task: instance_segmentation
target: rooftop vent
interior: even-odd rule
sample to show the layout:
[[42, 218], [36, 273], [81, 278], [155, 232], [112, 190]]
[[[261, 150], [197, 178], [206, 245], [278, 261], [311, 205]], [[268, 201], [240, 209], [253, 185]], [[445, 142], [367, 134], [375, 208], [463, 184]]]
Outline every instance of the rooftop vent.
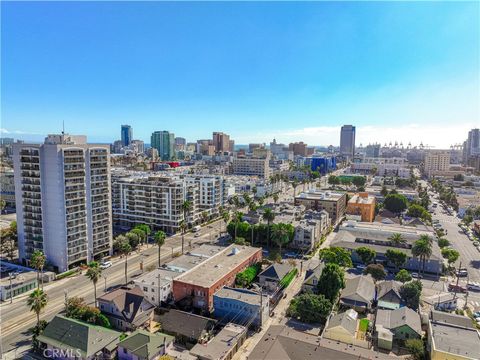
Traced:
[[233, 247], [235, 248], [232, 248], [231, 254], [234, 255], [238, 254], [240, 251], [237, 247]]

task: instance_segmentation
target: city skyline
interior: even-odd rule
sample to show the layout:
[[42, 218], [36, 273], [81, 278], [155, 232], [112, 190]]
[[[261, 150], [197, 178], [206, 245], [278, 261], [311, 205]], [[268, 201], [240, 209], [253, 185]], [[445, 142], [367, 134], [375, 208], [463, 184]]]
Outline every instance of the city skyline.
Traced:
[[117, 138], [119, 124], [130, 124], [135, 130], [135, 138], [148, 142], [152, 132], [166, 130], [192, 141], [210, 137], [213, 130], [227, 133], [239, 144], [276, 141], [286, 143], [300, 141], [317, 146], [339, 145], [340, 126], [353, 123], [357, 129], [356, 144], [400, 142], [416, 144], [423, 143], [439, 148], [462, 143], [467, 131], [480, 125], [480, 89], [479, 64], [478, 3], [277, 3], [273, 4], [227, 3], [192, 4], [178, 3], [25, 3], [3, 2], [2, 7], [2, 70], [2, 136], [41, 141], [46, 134], [60, 132], [64, 121], [67, 133], [86, 134], [91, 142], [111, 143]]

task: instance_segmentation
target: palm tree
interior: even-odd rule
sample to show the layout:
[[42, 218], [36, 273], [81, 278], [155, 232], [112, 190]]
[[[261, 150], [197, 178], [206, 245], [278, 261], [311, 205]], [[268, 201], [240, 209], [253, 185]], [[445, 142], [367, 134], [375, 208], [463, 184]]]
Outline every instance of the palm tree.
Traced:
[[279, 196], [277, 193], [274, 193], [272, 196], [275, 204], [278, 202]]
[[27, 305], [30, 306], [30, 310], [34, 312], [35, 312], [37, 319], [37, 329], [39, 328], [40, 320], [40, 313], [46, 306], [48, 301], [47, 298], [47, 294], [41, 289], [36, 288], [31, 294], [30, 294], [27, 300]]
[[227, 226], [228, 222], [230, 219], [230, 212], [228, 211], [223, 211], [221, 214], [222, 217], [225, 224], [225, 233], [227, 230]]
[[183, 219], [187, 225], [188, 227], [187, 214], [192, 210], [193, 206], [193, 205], [191, 201], [186, 200], [182, 203], [181, 207], [183, 212]]
[[268, 247], [270, 244], [270, 228], [271, 222], [273, 222], [275, 218], [275, 213], [270, 208], [266, 208], [262, 216], [263, 220], [267, 221], [267, 241]]
[[203, 211], [201, 214], [202, 219], [202, 223], [204, 223], [208, 221], [208, 213], [207, 211]]
[[281, 255], [282, 248], [282, 245], [287, 244], [290, 240], [289, 236], [289, 232], [287, 226], [284, 225], [286, 224], [278, 224], [273, 227], [272, 234], [271, 236], [273, 241], [279, 246], [279, 251]]
[[181, 220], [183, 221], [180, 221], [179, 225], [182, 236], [182, 255], [184, 252], [184, 237], [187, 227], [186, 221], [185, 220]]
[[432, 254], [432, 245], [426, 240], [418, 239], [414, 244], [412, 248], [412, 255], [419, 258], [419, 268], [418, 270], [420, 274], [420, 263], [422, 263], [422, 269], [424, 273], [425, 263], [427, 259], [429, 259]]
[[406, 239], [404, 238], [403, 237], [401, 233], [394, 233], [387, 239], [389, 239], [394, 247], [400, 247], [406, 244]]
[[239, 222], [241, 222], [243, 217], [243, 214], [240, 212], [235, 212], [234, 216], [235, 226], [234, 240], [236, 240], [237, 236], [237, 230]]
[[97, 306], [96, 285], [99, 279], [101, 278], [102, 270], [99, 266], [98, 262], [94, 261], [93, 261], [88, 264], [88, 269], [85, 275], [87, 277], [93, 282], [94, 288], [94, 293], [95, 305]]
[[128, 262], [128, 256], [132, 250], [132, 248], [128, 241], [123, 241], [118, 245], [118, 249], [121, 254], [125, 256], [125, 270], [124, 268], [125, 274], [125, 284], [128, 284], [128, 276], [127, 272]]
[[[40, 272], [42, 271], [46, 261], [46, 258], [42, 251], [36, 250], [32, 253], [31, 257], [30, 262], [32, 266], [36, 269], [37, 273], [37, 289], [39, 289], [40, 285]], [[43, 282], [42, 280], [42, 284], [43, 286]]]
[[431, 247], [433, 243], [433, 238], [432, 238], [429, 236], [425, 234], [424, 234], [420, 236], [419, 239], [420, 240], [427, 242]]
[[163, 246], [165, 242], [166, 236], [165, 232], [163, 231], [157, 231], [154, 236], [155, 242], [157, 244], [158, 248], [158, 267], [162, 266], [161, 265], [161, 246]]
[[296, 187], [298, 186], [298, 182], [295, 178], [295, 180], [293, 180], [291, 184], [292, 184], [293, 190], [293, 197], [297, 196], [296, 195]]

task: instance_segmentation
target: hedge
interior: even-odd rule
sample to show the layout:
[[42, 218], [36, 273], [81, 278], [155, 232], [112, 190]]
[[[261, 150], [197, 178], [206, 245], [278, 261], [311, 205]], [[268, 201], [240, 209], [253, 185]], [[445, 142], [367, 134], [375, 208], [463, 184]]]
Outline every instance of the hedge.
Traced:
[[56, 280], [59, 280], [68, 277], [77, 273], [79, 271], [76, 269], [72, 269], [65, 272], [61, 273], [56, 276]]
[[285, 288], [289, 286], [289, 285], [296, 275], [298, 271], [297, 268], [294, 268], [287, 274], [282, 278], [279, 284], [279, 285], [281, 288]]

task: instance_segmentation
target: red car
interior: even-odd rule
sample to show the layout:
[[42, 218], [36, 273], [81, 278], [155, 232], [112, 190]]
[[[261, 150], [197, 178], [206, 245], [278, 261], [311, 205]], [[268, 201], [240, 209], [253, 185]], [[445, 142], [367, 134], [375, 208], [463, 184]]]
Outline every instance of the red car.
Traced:
[[451, 292], [455, 292], [465, 293], [467, 291], [466, 287], [465, 287], [461, 285], [456, 285], [455, 283], [451, 283], [450, 285], [449, 283], [448, 290]]

